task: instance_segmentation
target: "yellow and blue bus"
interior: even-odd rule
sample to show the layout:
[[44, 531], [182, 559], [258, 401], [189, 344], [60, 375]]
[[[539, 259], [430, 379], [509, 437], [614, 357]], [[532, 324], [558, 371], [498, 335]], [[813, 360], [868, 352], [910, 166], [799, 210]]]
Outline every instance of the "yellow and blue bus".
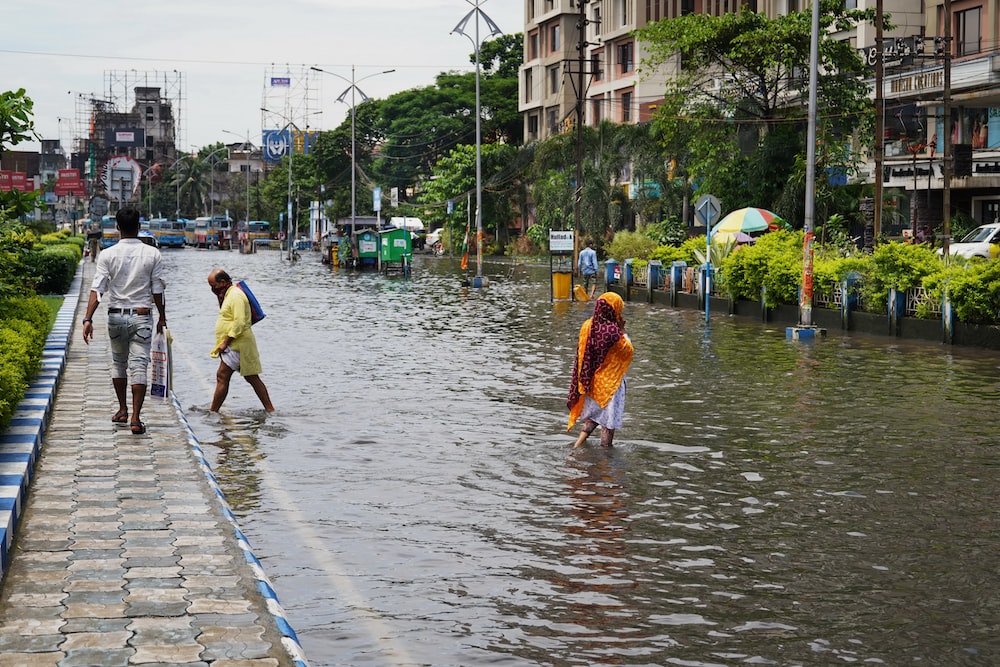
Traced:
[[120, 239], [120, 233], [117, 227], [116, 217], [112, 216], [104, 215], [101, 220], [102, 237], [100, 241], [100, 247], [104, 249], [116, 244]]
[[247, 224], [247, 238], [249, 242], [259, 245], [269, 245], [271, 238], [271, 230], [270, 223], [266, 221], [249, 221]]
[[186, 240], [185, 235], [185, 229], [187, 221], [185, 219], [171, 220], [162, 218], [150, 220], [150, 225], [151, 231], [156, 235], [160, 248], [170, 247], [181, 248], [185, 245]]
[[195, 220], [186, 220], [184, 231], [186, 245], [197, 247], [197, 219]]

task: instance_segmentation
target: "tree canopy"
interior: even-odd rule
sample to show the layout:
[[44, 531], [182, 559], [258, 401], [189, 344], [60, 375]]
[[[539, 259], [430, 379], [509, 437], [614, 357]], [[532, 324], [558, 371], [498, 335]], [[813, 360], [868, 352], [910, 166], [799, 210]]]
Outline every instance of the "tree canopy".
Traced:
[[[679, 60], [680, 71], [667, 85], [664, 103], [657, 111], [655, 122], [663, 145], [698, 190], [715, 193], [730, 208], [747, 205], [773, 205], [800, 179], [793, 178], [797, 155], [804, 153], [811, 39], [811, 8], [770, 19], [752, 10], [721, 15], [691, 14], [650, 24], [636, 32], [650, 55], [642, 66], [654, 68]], [[818, 108], [823, 109], [819, 165], [845, 171], [852, 169], [850, 153], [841, 149], [855, 130], [865, 131], [871, 126], [872, 112], [861, 58], [850, 44], [832, 36], [830, 30], [846, 30], [862, 22], [875, 20], [872, 10], [847, 10], [838, 0], [822, 0], [819, 47]]]

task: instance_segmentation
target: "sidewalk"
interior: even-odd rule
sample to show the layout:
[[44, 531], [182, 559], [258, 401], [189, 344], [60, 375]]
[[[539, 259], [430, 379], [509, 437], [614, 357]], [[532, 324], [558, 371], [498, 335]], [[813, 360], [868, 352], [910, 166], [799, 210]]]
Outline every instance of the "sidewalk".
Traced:
[[110, 355], [104, 309], [95, 314], [95, 337], [89, 346], [83, 343], [79, 321], [85, 308], [95, 265], [84, 261], [47, 342], [43, 367], [6, 432], [0, 432], [0, 667], [156, 665], [271, 666], [308, 664], [260, 565], [238, 527], [178, 403], [147, 398], [142, 412], [149, 431], [140, 437], [109, 421], [117, 405], [110, 379]]

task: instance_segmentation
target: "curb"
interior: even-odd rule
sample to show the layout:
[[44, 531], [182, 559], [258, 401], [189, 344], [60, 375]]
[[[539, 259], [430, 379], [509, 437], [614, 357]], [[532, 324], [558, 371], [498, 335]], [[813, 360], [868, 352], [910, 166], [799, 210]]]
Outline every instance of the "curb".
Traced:
[[273, 617], [282, 636], [282, 644], [298, 667], [308, 667], [304, 651], [294, 630], [291, 626], [272, 586], [264, 571], [260, 562], [253, 553], [249, 543], [239, 526], [237, 518], [232, 511], [204, 454], [199, 442], [190, 425], [176, 396], [171, 392], [170, 396], [175, 412], [183, 427], [192, 451], [214, 492], [224, 514], [232, 524], [234, 536], [256, 578], [258, 591], [264, 599], [268, 610]]
[[[81, 297], [84, 267], [81, 263], [45, 343], [41, 368], [15, 412], [7, 429], [0, 433], [0, 582], [9, 570], [13, 537], [21, 518], [26, 498], [67, 357], [67, 351], [74, 329], [75, 314]], [[281, 643], [297, 667], [309, 667], [295, 630], [289, 624], [272, 586], [239, 526], [176, 396], [171, 392], [171, 401], [197, 461], [207, 478], [225, 515], [231, 523], [236, 540], [255, 576], [258, 590], [282, 637]]]
[[32, 477], [66, 359], [68, 346], [72, 335], [76, 309], [79, 303], [84, 270], [81, 263], [45, 343], [40, 371], [31, 383], [16, 410], [7, 429], [0, 434], [0, 580], [6, 574], [10, 563], [12, 541], [23, 511], [24, 502]]

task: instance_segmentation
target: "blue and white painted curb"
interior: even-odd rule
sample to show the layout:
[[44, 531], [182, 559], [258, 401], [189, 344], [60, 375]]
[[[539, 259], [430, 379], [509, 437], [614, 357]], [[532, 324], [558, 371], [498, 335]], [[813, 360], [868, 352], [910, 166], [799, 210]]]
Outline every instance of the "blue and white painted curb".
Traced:
[[240, 528], [237, 519], [230, 507], [199, 442], [190, 425], [176, 396], [171, 391], [171, 398], [175, 411], [185, 430], [189, 444], [210, 485], [214, 491], [224, 513], [232, 525], [234, 534], [247, 562], [256, 576], [258, 590], [264, 599], [268, 610], [273, 617], [282, 636], [282, 644], [296, 664], [301, 667], [309, 667], [303, 649], [295, 632], [290, 624], [273, 588], [260, 562], [253, 553], [250, 544]]
[[8, 428], [0, 434], [0, 579], [6, 574], [10, 564], [13, 537], [22, 515], [27, 491], [29, 487], [53, 405], [59, 381], [66, 362], [68, 346], [72, 335], [74, 319], [80, 296], [83, 273], [80, 265], [45, 343], [40, 370], [15, 411]]

